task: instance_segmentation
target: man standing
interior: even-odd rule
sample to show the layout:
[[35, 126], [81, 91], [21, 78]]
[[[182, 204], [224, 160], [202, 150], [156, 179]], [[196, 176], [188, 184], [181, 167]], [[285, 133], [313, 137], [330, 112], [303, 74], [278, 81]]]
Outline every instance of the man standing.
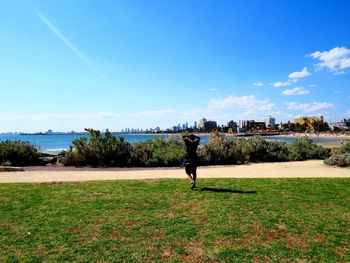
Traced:
[[197, 149], [200, 141], [200, 137], [193, 135], [195, 134], [192, 134], [183, 136], [186, 148], [185, 169], [186, 173], [189, 177], [191, 181], [191, 189], [195, 188], [196, 183], [196, 179], [197, 175], [196, 172], [198, 164], [198, 162]]

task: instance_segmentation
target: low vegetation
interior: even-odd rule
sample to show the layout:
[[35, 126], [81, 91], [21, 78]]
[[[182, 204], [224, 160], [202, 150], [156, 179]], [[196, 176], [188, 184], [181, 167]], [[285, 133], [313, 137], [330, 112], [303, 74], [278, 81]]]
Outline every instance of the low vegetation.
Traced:
[[[63, 164], [67, 166], [119, 167], [160, 167], [179, 166], [184, 159], [185, 155], [185, 147], [182, 139], [175, 139], [171, 136], [167, 139], [159, 138], [133, 144], [128, 143], [123, 137], [116, 138], [113, 134], [108, 131], [104, 133], [96, 130], [88, 129], [89, 134], [89, 138], [83, 137], [72, 142], [72, 145], [68, 151], [63, 153]], [[330, 156], [330, 150], [318, 145], [308, 138], [300, 138], [291, 144], [285, 142], [273, 141], [266, 141], [262, 137], [256, 136], [245, 138], [238, 138], [228, 137], [219, 133], [213, 133], [210, 136], [207, 144], [199, 147], [198, 151], [199, 161], [200, 165], [211, 165], [242, 164], [252, 162], [267, 162], [298, 161], [310, 159], [325, 159]], [[0, 142], [0, 164], [22, 166], [44, 164], [40, 159], [41, 155], [37, 148], [27, 142], [13, 141]], [[339, 166], [346, 166], [349, 162], [348, 154], [350, 146], [345, 145], [335, 155], [326, 161], [327, 164], [342, 164]]]
[[[122, 137], [117, 140], [109, 131], [102, 135], [99, 131], [89, 130], [90, 135], [90, 139], [82, 138], [74, 141], [64, 160], [64, 165], [71, 165], [80, 166], [84, 165], [101, 166], [131, 166], [135, 167], [178, 166], [183, 160], [185, 156], [185, 148], [183, 142], [170, 137], [166, 140], [160, 138], [143, 142], [136, 143], [132, 145], [126, 142]], [[311, 139], [305, 138], [301, 138], [290, 144], [275, 141], [269, 142], [258, 136], [251, 137], [247, 139], [243, 138], [238, 139], [225, 136], [219, 133], [213, 133], [210, 137], [208, 143], [198, 149], [198, 153], [200, 165], [241, 164], [252, 162], [261, 162], [296, 161], [311, 159], [324, 159], [328, 157], [330, 150], [324, 148], [314, 143]]]
[[185, 155], [183, 143], [179, 141], [174, 139], [173, 137], [170, 137], [166, 140], [159, 138], [134, 144], [132, 148], [130, 164], [133, 166], [157, 167], [166, 166], [178, 166], [181, 161], [184, 160]]
[[40, 163], [40, 154], [37, 148], [28, 142], [6, 140], [6, 141], [0, 143], [0, 165], [11, 166], [18, 166], [35, 165]]
[[350, 142], [348, 142], [338, 149], [334, 150], [332, 155], [329, 158], [325, 159], [324, 163], [328, 165], [333, 165], [342, 167], [346, 167], [350, 166]]
[[79, 139], [73, 141], [73, 146], [67, 152], [65, 157], [63, 161], [64, 165], [87, 166], [85, 165], [98, 166], [115, 166], [119, 167], [126, 166], [130, 163], [132, 149], [132, 145], [125, 141], [123, 137], [121, 137], [118, 139], [108, 131], [104, 133], [96, 130], [88, 129], [87, 130], [89, 133], [89, 140], [83, 137]]
[[350, 179], [198, 179], [199, 188], [191, 192], [187, 180], [173, 180], [124, 181], [48, 184], [0, 184], [0, 262], [178, 262], [349, 262], [350, 258]]

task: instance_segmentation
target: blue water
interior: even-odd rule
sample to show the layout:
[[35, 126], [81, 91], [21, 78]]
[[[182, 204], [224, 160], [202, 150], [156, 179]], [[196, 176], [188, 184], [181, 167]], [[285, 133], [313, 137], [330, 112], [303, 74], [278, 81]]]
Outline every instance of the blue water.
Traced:
[[[72, 146], [72, 141], [81, 137], [90, 137], [86, 134], [82, 134], [52, 135], [30, 135], [8, 134], [0, 134], [0, 141], [10, 140], [14, 140], [27, 141], [36, 146], [40, 149], [44, 151], [55, 151], [64, 150], [68, 149], [71, 144]], [[133, 143], [140, 142], [161, 137], [165, 139], [169, 136], [168, 135], [150, 134], [116, 134], [115, 133], [116, 137], [123, 136], [128, 142]], [[264, 139], [271, 141], [283, 141], [291, 143], [297, 139], [289, 137], [285, 138], [274, 136], [268, 136]], [[318, 142], [340, 142], [340, 139], [330, 138], [312, 138], [313, 141]], [[208, 135], [201, 135], [201, 145], [208, 143]], [[170, 135], [175, 138], [179, 138], [179, 135]]]

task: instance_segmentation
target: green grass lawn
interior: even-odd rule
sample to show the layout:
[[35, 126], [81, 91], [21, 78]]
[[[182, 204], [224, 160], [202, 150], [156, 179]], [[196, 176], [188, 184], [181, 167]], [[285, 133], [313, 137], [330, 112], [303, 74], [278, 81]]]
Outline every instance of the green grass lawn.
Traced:
[[123, 181], [53, 184], [0, 184], [0, 262], [53, 262], [57, 261], [76, 262], [125, 262], [314, 262], [349, 262], [350, 255], [350, 179], [200, 179], [198, 187], [195, 191], [189, 190], [189, 181], [177, 180]]

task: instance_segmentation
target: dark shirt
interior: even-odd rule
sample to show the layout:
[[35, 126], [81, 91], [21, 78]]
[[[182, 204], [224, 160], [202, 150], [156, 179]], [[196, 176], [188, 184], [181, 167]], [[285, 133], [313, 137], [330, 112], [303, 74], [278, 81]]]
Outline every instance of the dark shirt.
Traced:
[[197, 151], [196, 153], [199, 143], [199, 139], [194, 139], [196, 140], [192, 141], [191, 140], [186, 138], [184, 141], [185, 141], [186, 149], [186, 159], [189, 161], [197, 159]]

